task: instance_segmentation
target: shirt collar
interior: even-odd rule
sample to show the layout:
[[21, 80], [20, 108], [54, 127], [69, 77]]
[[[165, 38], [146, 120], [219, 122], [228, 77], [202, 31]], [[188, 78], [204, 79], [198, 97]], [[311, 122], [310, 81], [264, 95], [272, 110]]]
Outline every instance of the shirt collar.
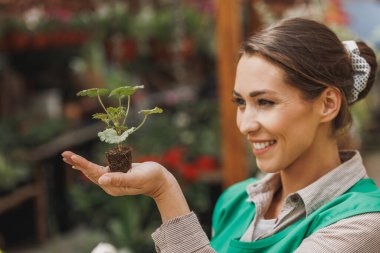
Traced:
[[278, 189], [281, 183], [279, 173], [267, 173], [262, 179], [247, 186], [246, 189], [247, 192], [249, 197], [247, 201], [254, 201], [257, 197], [257, 196], [261, 194], [270, 192], [273, 193]]
[[[361, 179], [367, 175], [362, 159], [358, 151], [341, 151], [339, 152], [342, 163], [337, 167], [306, 187], [286, 197], [285, 203], [294, 202], [289, 200], [291, 198], [298, 195], [302, 199], [305, 209], [307, 215], [345, 192]], [[259, 195], [270, 192], [272, 195], [281, 186], [280, 175], [279, 173], [268, 173], [263, 179], [247, 186], [246, 190], [249, 197], [246, 201], [255, 201]]]

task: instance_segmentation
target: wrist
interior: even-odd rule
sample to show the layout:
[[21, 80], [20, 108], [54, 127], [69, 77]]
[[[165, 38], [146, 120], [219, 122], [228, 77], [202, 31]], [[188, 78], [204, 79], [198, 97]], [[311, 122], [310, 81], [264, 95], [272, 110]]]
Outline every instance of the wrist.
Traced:
[[162, 186], [158, 192], [153, 196], [162, 218], [162, 222], [165, 223], [169, 220], [179, 216], [183, 216], [191, 212], [188, 206], [187, 202], [177, 181], [173, 175], [169, 172], [165, 170], [165, 179]]

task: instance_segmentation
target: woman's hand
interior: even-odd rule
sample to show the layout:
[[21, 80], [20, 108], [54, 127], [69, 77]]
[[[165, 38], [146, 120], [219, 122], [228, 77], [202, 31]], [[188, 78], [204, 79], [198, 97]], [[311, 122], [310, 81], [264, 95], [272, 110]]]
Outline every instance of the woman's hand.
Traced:
[[91, 162], [80, 156], [70, 151], [66, 151], [62, 153], [64, 161], [80, 171], [94, 183], [100, 186], [104, 191], [113, 196], [132, 195], [146, 195], [151, 197], [155, 200], [161, 214], [163, 222], [175, 217], [186, 214], [190, 212], [187, 203], [179, 186], [174, 176], [158, 163], [153, 162], [133, 163], [131, 168], [127, 173], [117, 172], [109, 172], [108, 167], [104, 167]]
[[117, 172], [109, 172], [109, 168], [101, 166], [91, 162], [80, 156], [70, 151], [65, 151], [62, 155], [65, 162], [73, 166], [73, 168], [79, 170], [88, 178], [93, 182], [101, 187], [105, 191], [112, 196], [133, 195], [137, 195], [141, 194], [156, 198], [163, 192], [170, 182], [171, 179], [167, 170], [159, 164], [154, 162], [134, 163], [133, 162], [132, 167], [127, 173]]

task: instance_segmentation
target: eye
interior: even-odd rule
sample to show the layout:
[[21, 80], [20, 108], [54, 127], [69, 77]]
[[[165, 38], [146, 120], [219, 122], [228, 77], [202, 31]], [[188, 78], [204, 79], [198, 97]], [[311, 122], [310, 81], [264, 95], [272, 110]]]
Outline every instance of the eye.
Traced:
[[241, 98], [237, 97], [235, 97], [230, 100], [236, 105], [240, 107], [243, 106], [245, 106], [245, 100]]
[[258, 99], [257, 102], [259, 106], [271, 106], [275, 104], [273, 101], [266, 99]]

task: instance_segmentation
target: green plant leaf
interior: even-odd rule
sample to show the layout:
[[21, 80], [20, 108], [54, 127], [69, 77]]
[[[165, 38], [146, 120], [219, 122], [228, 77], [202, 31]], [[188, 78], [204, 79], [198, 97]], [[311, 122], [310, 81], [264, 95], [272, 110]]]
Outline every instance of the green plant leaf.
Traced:
[[124, 112], [123, 108], [119, 107], [108, 107], [107, 109], [106, 107], [108, 114], [109, 114], [113, 116], [118, 115]]
[[94, 119], [105, 120], [109, 120], [109, 118], [107, 114], [103, 113], [96, 113], [92, 115], [93, 120]]
[[137, 89], [141, 89], [145, 87], [143, 86], [123, 86], [125, 87], [120, 87], [113, 90], [111, 92], [109, 95], [109, 97], [113, 96], [124, 97], [130, 96], [134, 94], [135, 93]]
[[118, 144], [126, 140], [129, 135], [134, 132], [135, 128], [133, 127], [125, 131], [120, 135], [118, 135], [115, 129], [111, 128], [109, 128], [103, 131], [98, 133], [98, 135], [101, 141], [111, 144]]
[[139, 113], [143, 113], [145, 115], [153, 114], [162, 113], [163, 111], [164, 110], [158, 107], [154, 107], [156, 108], [148, 110], [143, 110], [139, 111]]
[[108, 114], [104, 113], [96, 113], [92, 115], [93, 120], [94, 119], [98, 119], [106, 123], [107, 125], [110, 121], [110, 119]]
[[75, 95], [80, 96], [82, 96], [95, 97], [99, 95], [100, 96], [105, 95], [109, 92], [108, 89], [100, 88], [102, 89], [96, 88], [92, 88], [90, 89], [82, 90]]

